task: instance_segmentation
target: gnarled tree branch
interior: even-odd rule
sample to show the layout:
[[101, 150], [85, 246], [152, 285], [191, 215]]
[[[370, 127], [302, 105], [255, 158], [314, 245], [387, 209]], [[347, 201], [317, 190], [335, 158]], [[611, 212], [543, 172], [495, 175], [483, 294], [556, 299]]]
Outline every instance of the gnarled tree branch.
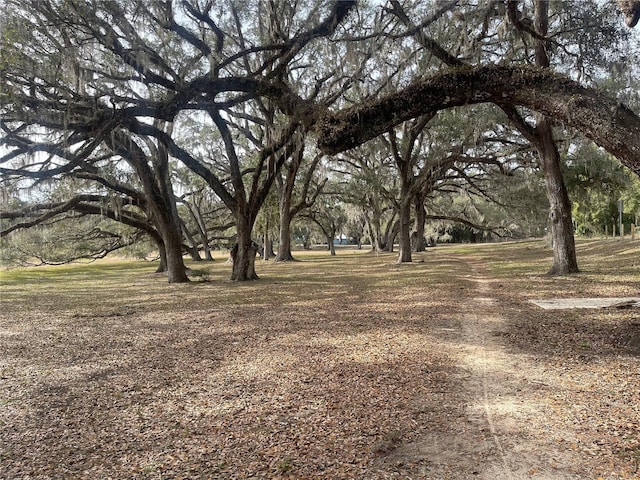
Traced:
[[420, 80], [400, 91], [378, 100], [334, 114], [328, 113], [314, 126], [318, 134], [318, 146], [324, 153], [333, 154], [350, 149], [382, 134], [401, 122], [432, 112], [469, 104], [488, 103], [520, 105], [545, 114], [578, 130], [616, 157], [640, 176], [640, 117], [624, 105], [563, 76], [535, 67], [497, 66], [456, 69], [437, 76]]

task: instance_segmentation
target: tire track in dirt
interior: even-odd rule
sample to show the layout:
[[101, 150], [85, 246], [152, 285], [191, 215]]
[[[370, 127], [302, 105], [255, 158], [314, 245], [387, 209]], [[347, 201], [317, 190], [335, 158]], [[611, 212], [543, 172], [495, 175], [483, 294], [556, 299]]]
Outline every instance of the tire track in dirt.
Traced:
[[[514, 478], [515, 473], [511, 469], [497, 429], [493, 414], [495, 379], [490, 378], [491, 372], [490, 364], [494, 365], [493, 370], [499, 365], [503, 368], [504, 364], [503, 354], [490, 345], [490, 336], [496, 325], [503, 323], [503, 317], [493, 314], [490, 319], [486, 314], [487, 307], [496, 305], [496, 300], [491, 295], [490, 280], [487, 276], [483, 265], [476, 261], [466, 260], [466, 265], [471, 274], [471, 278], [475, 284], [475, 296], [471, 298], [472, 304], [468, 302], [464, 305], [463, 314], [462, 331], [466, 346], [463, 363], [467, 369], [473, 373], [470, 383], [472, 387], [472, 396], [477, 397], [477, 405], [476, 410], [481, 410], [481, 417], [475, 421], [485, 422], [489, 431], [485, 436], [487, 443], [493, 444], [497, 453], [498, 461], [493, 461], [490, 469], [492, 478]], [[480, 382], [480, 389], [476, 384]], [[486, 431], [482, 426], [481, 430]]]
[[482, 261], [471, 256], [453, 255], [437, 259], [441, 265], [445, 262], [459, 292], [454, 295], [455, 301], [434, 333], [433, 348], [443, 355], [452, 359], [456, 367], [452, 373], [451, 384], [444, 397], [430, 407], [446, 420], [445, 424], [436, 424], [430, 432], [423, 434], [414, 441], [396, 449], [385, 461], [410, 464], [417, 463], [426, 466], [415, 479], [436, 480], [574, 480], [597, 477], [585, 476], [584, 472], [589, 471], [579, 453], [566, 448], [564, 440], [558, 443], [558, 439], [570, 438], [573, 433], [560, 430], [553, 410], [545, 399], [558, 379], [548, 378], [548, 371], [536, 365], [535, 358], [510, 351], [501, 338], [515, 310], [504, 305], [497, 280], [491, 277]]
[[[466, 256], [462, 261], [468, 278], [472, 285], [468, 296], [461, 299], [458, 312], [461, 319], [461, 328], [458, 346], [453, 346], [452, 353], [458, 357], [459, 363], [469, 376], [465, 379], [468, 391], [468, 422], [483, 434], [485, 451], [475, 457], [481, 462], [475, 467], [474, 478], [500, 480], [536, 479], [541, 480], [571, 480], [585, 477], [576, 474], [574, 466], [581, 461], [570, 452], [559, 451], [550, 439], [540, 435], [538, 431], [545, 422], [545, 416], [549, 414], [543, 405], [535, 401], [535, 395], [531, 395], [546, 381], [525, 356], [511, 353], [497, 340], [507, 320], [503, 315], [500, 302], [493, 292], [495, 282], [488, 274], [484, 264], [476, 258]], [[465, 447], [470, 451], [474, 451], [475, 445]]]

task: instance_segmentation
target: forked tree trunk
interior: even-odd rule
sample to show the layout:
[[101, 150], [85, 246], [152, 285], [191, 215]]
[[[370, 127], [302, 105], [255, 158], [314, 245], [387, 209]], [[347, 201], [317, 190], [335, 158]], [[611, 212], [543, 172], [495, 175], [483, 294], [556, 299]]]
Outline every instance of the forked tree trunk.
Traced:
[[[111, 138], [108, 144], [113, 150], [127, 160], [138, 176], [148, 200], [148, 215], [156, 229], [161, 241], [156, 240], [159, 246], [161, 261], [158, 271], [166, 271], [169, 283], [176, 283], [189, 282], [182, 257], [182, 234], [181, 221], [178, 214], [174, 194], [172, 188], [168, 150], [160, 142], [151, 157], [147, 157], [144, 151], [133, 139], [122, 132], [116, 132]], [[161, 128], [167, 127], [162, 123]]]
[[197, 262], [201, 262], [202, 260], [199, 250], [197, 241], [195, 239], [186, 226], [183, 223], [183, 232], [190, 245], [189, 252], [191, 256], [192, 261]]
[[252, 224], [250, 220], [237, 215], [237, 242], [232, 251], [232, 261], [233, 261], [231, 281], [240, 281], [257, 280], [259, 278], [255, 271], [255, 261], [258, 250], [257, 245], [251, 240]]
[[212, 255], [211, 248], [208, 243], [208, 241], [205, 241], [204, 246], [205, 261], [214, 261], [214, 259]]
[[183, 255], [182, 232], [179, 218], [175, 209], [171, 208], [171, 205], [163, 205], [159, 202], [159, 204], [152, 207], [154, 216], [156, 219], [156, 227], [160, 234], [164, 246], [166, 259], [166, 270], [169, 283], [185, 283], [190, 281], [186, 273], [186, 268], [184, 264]]
[[385, 235], [385, 239], [384, 250], [390, 253], [394, 253], [394, 246], [395, 242], [400, 230], [400, 220], [395, 220], [394, 222], [389, 224], [388, 227], [391, 225], [391, 228], [387, 228]]

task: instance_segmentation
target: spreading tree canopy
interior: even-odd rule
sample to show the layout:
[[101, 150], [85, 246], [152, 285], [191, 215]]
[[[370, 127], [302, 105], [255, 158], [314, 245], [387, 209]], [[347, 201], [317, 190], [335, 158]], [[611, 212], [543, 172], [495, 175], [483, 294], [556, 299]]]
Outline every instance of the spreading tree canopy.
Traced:
[[[567, 72], [560, 73], [525, 62], [509, 61], [493, 52], [487, 57], [479, 54], [491, 25], [498, 25], [513, 12], [513, 1], [490, 2], [492, 7], [457, 16], [458, 1], [412, 5], [415, 20], [408, 23], [399, 2], [376, 6], [347, 1], [318, 2], [308, 6], [285, 2], [213, 2], [201, 0], [149, 2], [138, 0], [72, 2], [61, 0], [7, 0], [2, 26], [0, 70], [1, 139], [0, 166], [4, 179], [30, 187], [71, 175], [110, 189], [111, 195], [135, 192], [140, 199], [136, 218], [144, 217], [146, 228], [167, 252], [170, 280], [184, 281], [181, 230], [185, 222], [180, 218], [173, 176], [177, 163], [199, 177], [234, 216], [237, 243], [232, 274], [234, 281], [257, 278], [254, 266], [255, 247], [250, 237], [259, 212], [284, 165], [293, 165], [311, 138], [327, 156], [346, 151], [391, 131], [402, 123], [465, 105], [491, 103], [510, 111], [535, 112], [584, 134], [640, 176], [640, 116], [617, 98]], [[456, 44], [451, 37], [437, 37], [431, 27], [446, 21], [455, 26], [459, 19], [475, 22], [463, 38], [469, 45]], [[551, 41], [518, 18], [511, 18], [512, 35], [529, 35], [541, 44]], [[629, 27], [637, 23], [638, 2], [619, 2]], [[132, 176], [125, 182], [114, 182], [113, 168]]]

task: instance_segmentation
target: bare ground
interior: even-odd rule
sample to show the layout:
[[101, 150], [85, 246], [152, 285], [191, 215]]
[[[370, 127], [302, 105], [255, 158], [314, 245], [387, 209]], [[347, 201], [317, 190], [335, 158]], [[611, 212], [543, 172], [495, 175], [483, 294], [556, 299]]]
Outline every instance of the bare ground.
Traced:
[[30, 275], [2, 282], [0, 322], [0, 478], [124, 478], [469, 479], [597, 479], [640, 478], [640, 323], [638, 310], [544, 311], [527, 302], [531, 297], [639, 295], [640, 279], [634, 265], [640, 251], [637, 244], [620, 244], [607, 254], [591, 242], [580, 246], [586, 273], [571, 277], [551, 278], [540, 275], [549, 253], [538, 243], [457, 250], [439, 248], [422, 256], [422, 262], [396, 267], [391, 256], [346, 255], [337, 259], [313, 257], [292, 266], [263, 265], [264, 280], [252, 285], [229, 284], [222, 279], [229, 267], [214, 265], [211, 282], [170, 287], [151, 274], [137, 272], [126, 277], [71, 274], [52, 280], [50, 275]]

